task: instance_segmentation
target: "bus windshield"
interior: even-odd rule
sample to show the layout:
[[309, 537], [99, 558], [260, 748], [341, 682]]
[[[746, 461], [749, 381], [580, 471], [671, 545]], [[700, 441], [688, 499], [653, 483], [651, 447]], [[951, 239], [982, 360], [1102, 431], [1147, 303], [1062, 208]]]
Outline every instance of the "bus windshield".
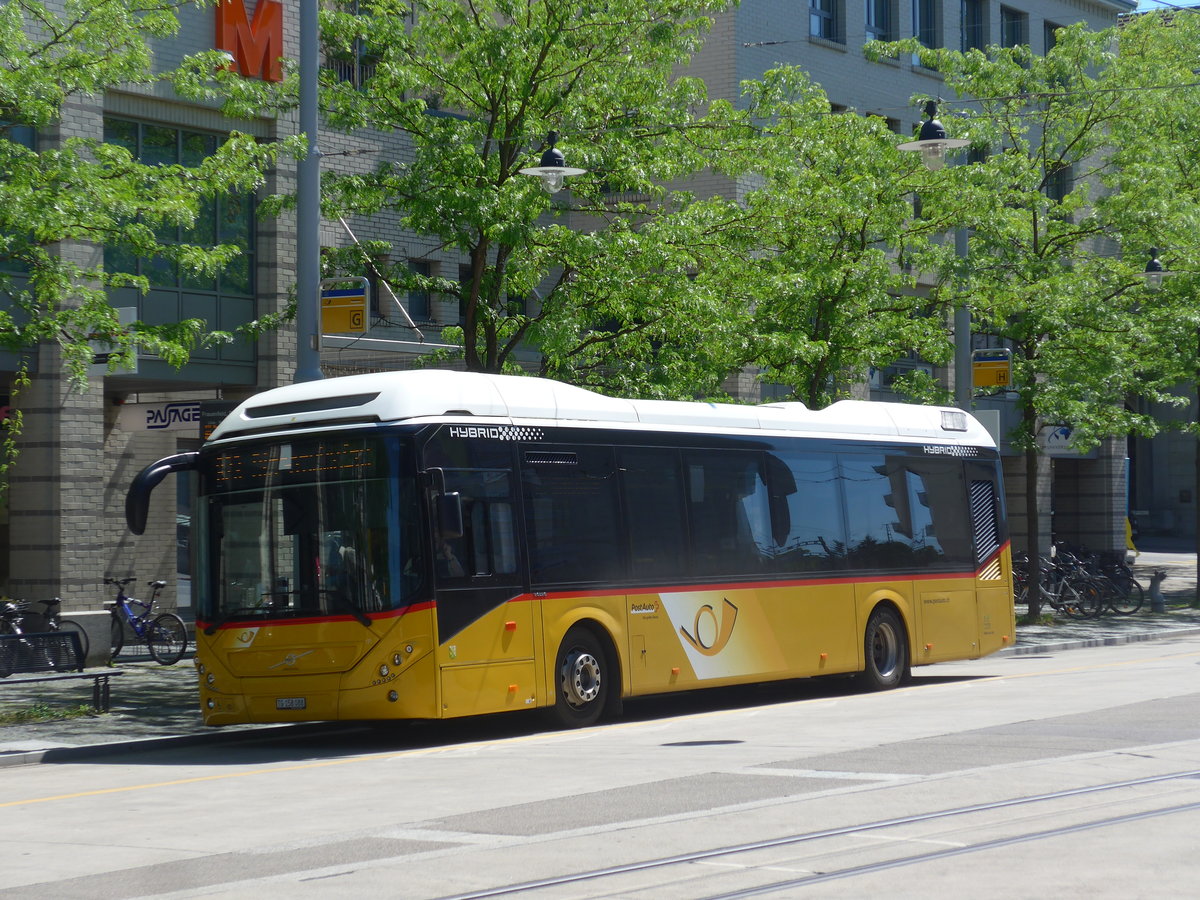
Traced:
[[230, 620], [350, 616], [368, 625], [370, 615], [404, 607], [421, 587], [424, 550], [420, 536], [418, 491], [401, 442], [394, 438], [325, 436], [257, 444], [217, 451], [201, 463], [200, 525], [206, 535], [198, 567], [197, 614], [211, 630]]

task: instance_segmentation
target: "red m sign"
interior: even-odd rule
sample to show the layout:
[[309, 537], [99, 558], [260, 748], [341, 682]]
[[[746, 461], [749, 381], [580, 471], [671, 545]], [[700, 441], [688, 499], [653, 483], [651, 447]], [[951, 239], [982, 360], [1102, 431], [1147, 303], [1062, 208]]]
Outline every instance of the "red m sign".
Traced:
[[230, 53], [234, 60], [232, 67], [245, 77], [258, 77], [268, 81], [282, 81], [280, 58], [283, 54], [283, 8], [279, 0], [258, 0], [252, 22], [248, 20], [244, 0], [219, 0], [216, 11], [216, 48]]

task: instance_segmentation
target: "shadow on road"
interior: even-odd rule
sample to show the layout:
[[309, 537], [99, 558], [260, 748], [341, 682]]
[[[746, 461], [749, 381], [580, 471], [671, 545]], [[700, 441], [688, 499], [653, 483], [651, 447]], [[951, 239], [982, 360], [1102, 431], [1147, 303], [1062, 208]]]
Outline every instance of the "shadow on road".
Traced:
[[[89, 762], [95, 764], [164, 766], [171, 765], [240, 766], [306, 762], [434, 748], [452, 749], [458, 746], [557, 731], [546, 710], [537, 710], [449, 720], [422, 720], [386, 722], [303, 723], [222, 730], [175, 739], [124, 745], [112, 744], [47, 750], [42, 764]], [[596, 726], [600, 728], [624, 722], [644, 722], [668, 717], [698, 715], [728, 710], [762, 708], [787, 703], [823, 701], [861, 693], [854, 679], [844, 675], [720, 688], [626, 700], [621, 718]], [[909, 688], [973, 681], [985, 676], [938, 676], [921, 674], [911, 679]]]

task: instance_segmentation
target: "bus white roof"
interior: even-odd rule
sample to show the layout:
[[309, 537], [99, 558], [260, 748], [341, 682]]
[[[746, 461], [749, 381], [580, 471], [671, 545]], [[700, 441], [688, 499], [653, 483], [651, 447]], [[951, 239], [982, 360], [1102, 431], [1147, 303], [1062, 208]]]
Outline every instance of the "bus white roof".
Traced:
[[348, 376], [289, 385], [259, 393], [239, 405], [214, 431], [210, 440], [357, 424], [428, 420], [475, 420], [575, 426], [588, 425], [639, 426], [660, 429], [709, 431], [806, 432], [824, 437], [851, 436], [860, 438], [934, 440], [981, 446], [995, 446], [992, 437], [974, 417], [952, 408], [866, 401], [841, 401], [819, 411], [795, 402], [748, 405], [724, 403], [619, 399], [549, 379], [432, 369]]

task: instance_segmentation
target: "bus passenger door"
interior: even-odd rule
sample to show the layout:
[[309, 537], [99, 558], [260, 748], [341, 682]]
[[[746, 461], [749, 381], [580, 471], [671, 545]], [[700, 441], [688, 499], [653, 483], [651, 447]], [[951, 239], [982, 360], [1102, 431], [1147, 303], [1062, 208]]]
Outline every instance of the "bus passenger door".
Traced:
[[533, 706], [536, 696], [534, 673], [534, 612], [530, 596], [522, 591], [511, 471], [500, 469], [445, 470], [441, 474], [445, 484], [436, 486], [441, 498], [455, 498], [461, 509], [461, 535], [446, 527], [443, 510], [435, 523], [434, 554], [438, 633], [438, 662], [441, 686], [441, 713], [447, 717], [488, 713]]

